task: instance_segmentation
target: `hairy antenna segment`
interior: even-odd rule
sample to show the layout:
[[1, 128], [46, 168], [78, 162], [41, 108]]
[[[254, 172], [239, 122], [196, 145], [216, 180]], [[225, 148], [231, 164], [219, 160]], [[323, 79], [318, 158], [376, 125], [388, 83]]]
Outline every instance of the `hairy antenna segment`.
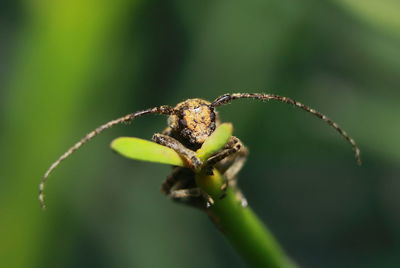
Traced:
[[233, 100], [247, 98], [255, 99], [260, 100], [276, 100], [285, 103], [291, 104], [312, 114], [321, 119], [336, 130], [343, 137], [350, 143], [354, 152], [357, 164], [361, 165], [360, 150], [354, 139], [349, 136], [346, 131], [345, 131], [335, 122], [323, 114], [308, 106], [302, 103], [290, 98], [273, 94], [251, 93], [235, 93], [231, 94], [225, 94], [219, 97], [213, 101], [211, 105], [215, 107], [227, 104]]
[[48, 169], [43, 176], [39, 185], [39, 193], [38, 198], [42, 209], [46, 208], [45, 202], [44, 191], [45, 185], [47, 181], [49, 176], [58, 165], [81, 147], [86, 143], [101, 133], [105, 130], [111, 128], [117, 124], [129, 122], [136, 118], [146, 114], [154, 113], [156, 114], [171, 115], [173, 111], [173, 108], [168, 106], [160, 106], [156, 107], [134, 113], [128, 114], [124, 116], [114, 120], [108, 122], [98, 127], [94, 130], [90, 132], [79, 141], [72, 146], [55, 161]]
[[[196, 152], [220, 124], [215, 108], [229, 103], [233, 100], [247, 98], [259, 100], [275, 100], [292, 105], [314, 115], [336, 130], [343, 137], [350, 143], [355, 153], [355, 157], [358, 164], [361, 164], [360, 154], [360, 150], [355, 141], [335, 122], [323, 114], [310, 107], [290, 98], [273, 94], [251, 93], [236, 93], [232, 94], [225, 94], [217, 98], [211, 103], [205, 100], [196, 98], [192, 99], [188, 99], [179, 103], [175, 107], [165, 106], [160, 106], [129, 114], [114, 120], [108, 122], [96, 128], [71, 147], [54, 162], [44, 174], [39, 185], [39, 199], [41, 207], [45, 208], [44, 188], [49, 176], [60, 163], [71, 155], [86, 143], [107, 129], [121, 123], [131, 122], [134, 119], [146, 114], [157, 114], [168, 115], [168, 127], [161, 132], [154, 134], [153, 141], [174, 150], [189, 163], [192, 163], [194, 167], [201, 165], [201, 161], [196, 157]], [[164, 192], [173, 199], [191, 205], [196, 206], [201, 205], [204, 209], [204, 204], [210, 204], [209, 199], [200, 193], [196, 187], [194, 171], [188, 173], [181, 168], [178, 173], [172, 175], [177, 178], [166, 179], [168, 183], [164, 184], [164, 188], [169, 188], [169, 190]], [[208, 159], [208, 164], [207, 168], [218, 168], [223, 171], [227, 179], [226, 185], [236, 185], [236, 175], [242, 167], [248, 151], [239, 140], [235, 137], [236, 142], [231, 143], [225, 148]]]

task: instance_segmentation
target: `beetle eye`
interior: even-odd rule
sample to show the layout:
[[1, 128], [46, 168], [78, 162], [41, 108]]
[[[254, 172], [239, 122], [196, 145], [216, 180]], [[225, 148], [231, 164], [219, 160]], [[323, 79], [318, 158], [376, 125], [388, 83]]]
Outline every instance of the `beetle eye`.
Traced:
[[187, 127], [187, 121], [185, 119], [181, 119], [180, 118], [179, 123], [185, 127]]
[[216, 116], [215, 117], [215, 113], [213, 111], [210, 113], [210, 117], [211, 121], [214, 121]]
[[210, 127], [213, 132], [216, 128], [216, 126], [215, 122], [212, 122], [211, 126]]

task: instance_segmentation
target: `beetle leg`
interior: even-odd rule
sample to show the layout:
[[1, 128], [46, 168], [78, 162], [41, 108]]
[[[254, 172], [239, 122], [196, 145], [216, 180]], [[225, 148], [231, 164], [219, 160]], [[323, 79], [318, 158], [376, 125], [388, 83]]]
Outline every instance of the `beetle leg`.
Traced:
[[214, 200], [206, 193], [199, 188], [196, 187], [196, 188], [173, 190], [172, 190], [168, 196], [173, 199], [176, 199], [180, 201], [185, 199], [196, 198], [204, 198], [205, 201], [206, 199], [206, 208], [207, 208], [214, 204]]
[[226, 169], [232, 164], [230, 164], [234, 159], [234, 155], [240, 151], [242, 147], [244, 147], [240, 140], [236, 137], [232, 136], [228, 142], [221, 151], [216, 154], [208, 159], [205, 168], [209, 170], [210, 173], [212, 173], [212, 169], [218, 164], [223, 167], [225, 165]]
[[243, 207], [247, 206], [247, 201], [237, 186], [237, 175], [240, 171], [244, 165], [248, 155], [248, 150], [246, 147], [242, 146], [240, 150], [236, 153], [222, 160], [221, 162], [217, 163], [216, 168], [222, 173], [225, 180], [224, 184], [220, 187], [223, 193], [220, 197], [221, 199], [225, 197], [228, 186], [234, 190], [236, 198], [241, 204]]
[[207, 194], [200, 189], [196, 188], [195, 177], [194, 179], [195, 174], [191, 169], [187, 168], [179, 167], [175, 167], [170, 175], [166, 179], [163, 183], [161, 187], [161, 191], [169, 197], [175, 201], [194, 207], [201, 209], [204, 209], [210, 206], [214, 203], [213, 199]]
[[228, 142], [222, 150], [208, 159], [207, 162], [206, 166], [211, 167], [215, 166], [216, 164], [231, 155], [239, 151], [243, 145], [240, 140], [236, 137], [232, 136]]
[[248, 153], [247, 149], [237, 137], [232, 136], [230, 140], [224, 148], [224, 149], [209, 159], [207, 163], [207, 168], [211, 171], [214, 166], [223, 173], [225, 181], [221, 187], [221, 190], [224, 192], [220, 198], [225, 198], [225, 192], [229, 185], [236, 186], [236, 176], [243, 166], [247, 158]]
[[170, 193], [173, 189], [185, 187], [183, 184], [187, 184], [190, 181], [191, 177], [189, 172], [190, 170], [179, 167], [175, 167], [172, 172], [164, 181], [161, 186], [161, 192], [167, 195], [171, 194]]
[[247, 148], [243, 146], [240, 151], [239, 151], [235, 154], [228, 167], [223, 174], [226, 179], [232, 186], [236, 186], [236, 176], [240, 171], [244, 165], [247, 159], [248, 154], [248, 150]]
[[201, 160], [196, 156], [196, 152], [193, 151], [187, 148], [177, 140], [167, 135], [157, 133], [153, 135], [152, 140], [157, 143], [170, 148], [172, 149], [185, 158], [190, 165], [195, 169], [199, 168], [202, 164]]

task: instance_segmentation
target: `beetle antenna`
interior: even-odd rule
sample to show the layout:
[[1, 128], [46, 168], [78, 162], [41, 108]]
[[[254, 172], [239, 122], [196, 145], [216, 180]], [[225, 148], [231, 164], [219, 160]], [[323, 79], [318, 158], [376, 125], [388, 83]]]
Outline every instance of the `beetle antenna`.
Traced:
[[312, 114], [321, 119], [336, 130], [343, 137], [350, 143], [352, 147], [355, 154], [355, 158], [358, 164], [361, 165], [360, 150], [354, 139], [349, 136], [346, 131], [341, 128], [338, 124], [323, 114], [308, 106], [304, 105], [304, 104], [287, 97], [272, 94], [252, 93], [236, 93], [232, 94], [225, 94], [215, 99], [211, 105], [213, 107], [215, 107], [227, 104], [236, 99], [249, 98], [260, 100], [276, 100], [285, 103], [291, 104]]
[[167, 106], [160, 106], [129, 114], [114, 120], [108, 122], [98, 127], [94, 130], [89, 133], [71, 147], [54, 162], [47, 170], [41, 180], [39, 187], [39, 193], [38, 198], [42, 209], [46, 208], [45, 202], [44, 189], [49, 176], [52, 172], [61, 162], [67, 158], [86, 143], [105, 130], [111, 128], [116, 125], [122, 123], [126, 123], [131, 121], [136, 118], [146, 114], [154, 114], [171, 115], [174, 111], [173, 107]]

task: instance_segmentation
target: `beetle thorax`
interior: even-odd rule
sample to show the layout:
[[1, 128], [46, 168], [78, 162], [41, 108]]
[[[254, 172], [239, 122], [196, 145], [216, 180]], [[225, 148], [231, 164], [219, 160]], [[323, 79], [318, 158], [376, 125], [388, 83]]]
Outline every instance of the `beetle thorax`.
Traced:
[[190, 99], [185, 101], [178, 104], [175, 108], [176, 114], [169, 116], [169, 125], [173, 131], [183, 138], [188, 142], [192, 144], [201, 144], [205, 141], [207, 137], [211, 135], [215, 129], [216, 126], [215, 121], [215, 113], [213, 107], [210, 106], [211, 103], [201, 99]]

